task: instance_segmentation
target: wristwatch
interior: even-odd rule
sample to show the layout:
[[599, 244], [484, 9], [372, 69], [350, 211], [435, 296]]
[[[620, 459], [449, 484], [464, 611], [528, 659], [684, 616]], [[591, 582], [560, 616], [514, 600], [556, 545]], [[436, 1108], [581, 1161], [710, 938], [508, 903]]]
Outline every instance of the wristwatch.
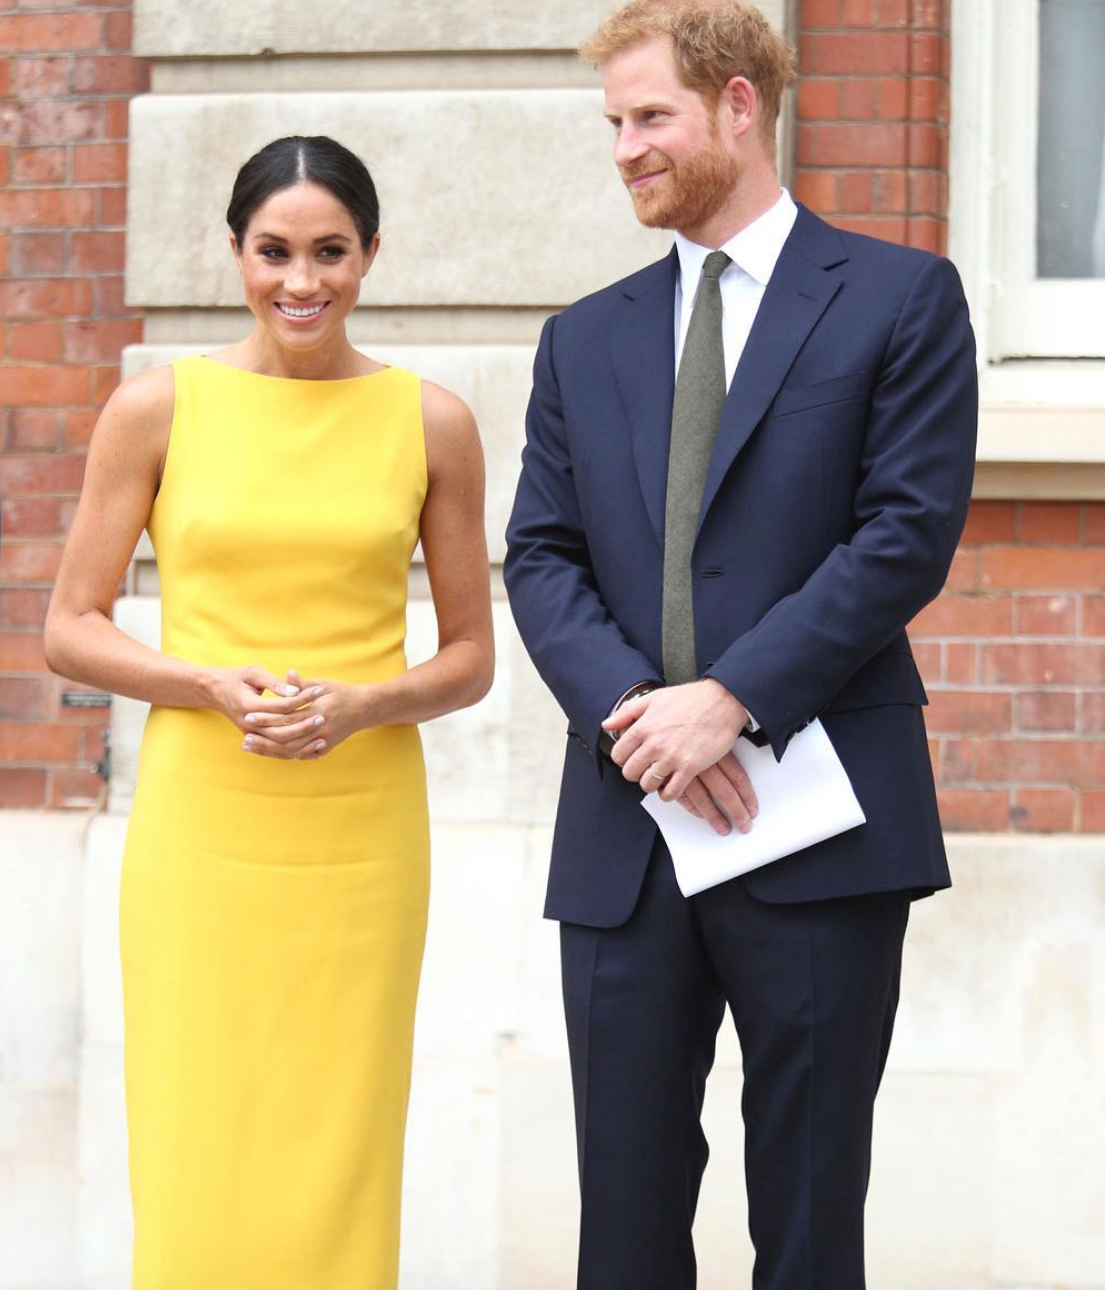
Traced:
[[[662, 687], [661, 681], [653, 680], [638, 683], [625, 692], [618, 700], [608, 715], [612, 715], [620, 709], [626, 702], [650, 693]], [[602, 728], [598, 741], [598, 750], [609, 758], [620, 734]]]

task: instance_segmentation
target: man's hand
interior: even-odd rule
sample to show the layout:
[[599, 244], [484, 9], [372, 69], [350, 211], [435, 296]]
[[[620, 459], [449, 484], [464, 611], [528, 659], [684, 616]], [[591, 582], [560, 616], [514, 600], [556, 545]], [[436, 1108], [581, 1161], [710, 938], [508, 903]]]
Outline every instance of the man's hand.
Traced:
[[735, 825], [743, 834], [749, 832], [758, 810], [757, 800], [747, 773], [733, 754], [729, 751], [714, 767], [710, 767], [692, 781], [677, 802], [693, 815], [706, 821], [721, 836], [729, 835]]
[[757, 809], [755, 795], [744, 771], [730, 749], [749, 718], [746, 709], [723, 685], [709, 678], [685, 685], [661, 689], [623, 704], [603, 725], [619, 735], [611, 757], [628, 781], [639, 783], [644, 792], [657, 791], [663, 800], [678, 800], [687, 809], [705, 819], [720, 834], [731, 832], [729, 822], [747, 833]]

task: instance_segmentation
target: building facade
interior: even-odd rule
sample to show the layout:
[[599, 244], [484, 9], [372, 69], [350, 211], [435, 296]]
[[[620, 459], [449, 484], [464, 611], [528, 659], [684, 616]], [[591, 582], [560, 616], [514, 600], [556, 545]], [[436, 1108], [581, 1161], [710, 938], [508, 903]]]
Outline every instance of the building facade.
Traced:
[[[115, 909], [119, 862], [143, 713], [48, 675], [40, 628], [97, 411], [121, 375], [238, 338], [249, 328], [221, 217], [237, 165], [265, 141], [285, 133], [331, 133], [366, 157], [382, 192], [384, 244], [351, 327], [358, 345], [458, 390], [474, 408], [485, 440], [499, 676], [483, 705], [425, 728], [434, 828], [435, 880], [411, 1116], [402, 1284], [411, 1290], [565, 1290], [572, 1282], [575, 1174], [554, 930], [539, 919], [564, 724], [513, 635], [499, 577], [534, 344], [549, 312], [664, 253], [667, 237], [637, 228], [612, 166], [597, 79], [571, 52], [609, 5], [578, 0], [533, 11], [475, 0], [396, 7], [339, 0], [319, 11], [285, 0], [222, 4], [0, 2], [0, 1245], [0, 1290], [124, 1290], [128, 1236]], [[914, 908], [898, 1031], [880, 1107], [869, 1223], [871, 1286], [902, 1290], [1105, 1289], [1105, 1102], [1105, 952], [1098, 930], [1105, 912], [1105, 436], [1105, 8], [1094, 0], [774, 0], [763, 7], [799, 48], [800, 75], [780, 135], [780, 160], [795, 197], [840, 225], [952, 255], [964, 278], [979, 339], [983, 404], [975, 501], [946, 591], [910, 629], [931, 701], [926, 715], [957, 889]], [[706, 1103], [713, 1154], [699, 1220], [703, 1290], [732, 1286], [750, 1267], [740, 1179], [739, 1051], [726, 1032]], [[117, 622], [146, 641], [157, 642], [157, 568], [143, 543], [118, 601]], [[417, 566], [411, 580], [410, 656], [423, 658], [435, 645], [427, 582]]]

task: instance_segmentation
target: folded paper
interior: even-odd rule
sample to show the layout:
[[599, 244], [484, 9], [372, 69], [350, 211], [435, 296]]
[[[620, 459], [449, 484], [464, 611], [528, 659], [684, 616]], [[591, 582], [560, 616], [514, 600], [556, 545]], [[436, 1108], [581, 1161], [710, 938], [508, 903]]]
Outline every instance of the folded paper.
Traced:
[[641, 803], [658, 823], [672, 857], [676, 876], [683, 895], [689, 896], [865, 823], [865, 817], [846, 772], [821, 722], [816, 719], [792, 738], [779, 762], [769, 746], [759, 747], [740, 737], [732, 750], [748, 774], [760, 808], [749, 833], [717, 834], [705, 821], [690, 814], [676, 802], [665, 802], [652, 792]]

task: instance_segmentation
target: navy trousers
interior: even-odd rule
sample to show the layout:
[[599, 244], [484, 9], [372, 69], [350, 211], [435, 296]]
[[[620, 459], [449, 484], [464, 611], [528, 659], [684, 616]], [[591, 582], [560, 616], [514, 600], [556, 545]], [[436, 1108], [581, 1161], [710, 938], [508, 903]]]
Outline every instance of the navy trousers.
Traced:
[[863, 1210], [869, 1175], [873, 1106], [892, 1035], [909, 901], [906, 891], [784, 906], [757, 902], [737, 879], [688, 899], [680, 894], [666, 847], [658, 840], [637, 906], [627, 924], [607, 929], [561, 924], [562, 973], [575, 1102], [581, 1202], [578, 1290], [693, 1290], [697, 1281], [692, 1226], [708, 1148], [700, 1122], [705, 1085], [726, 1003], [732, 1012], [744, 1059], [743, 1112], [750, 1232], [756, 1253], [752, 1290], [865, 1290]]

